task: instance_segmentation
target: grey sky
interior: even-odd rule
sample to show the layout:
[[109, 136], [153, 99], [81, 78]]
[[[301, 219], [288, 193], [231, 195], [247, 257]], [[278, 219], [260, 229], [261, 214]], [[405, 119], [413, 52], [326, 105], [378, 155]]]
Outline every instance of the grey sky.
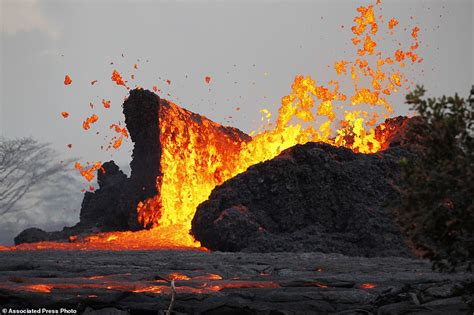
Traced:
[[[109, 77], [115, 68], [128, 78], [137, 62], [136, 83], [146, 88], [156, 85], [163, 91], [162, 95], [188, 109], [203, 114], [216, 121], [250, 131], [257, 127], [261, 108], [268, 108], [275, 112], [281, 97], [288, 94], [294, 75], [312, 75], [317, 82], [326, 82], [334, 77], [332, 67], [335, 61], [353, 56], [350, 28], [356, 7], [376, 1], [335, 0], [293, 1], [218, 1], [110, 1], [0, 0], [1, 19], [0, 108], [0, 134], [9, 137], [32, 135], [43, 141], [51, 142], [65, 157], [80, 156], [86, 161], [116, 159], [121, 165], [129, 162], [131, 145], [127, 142], [119, 152], [102, 152], [99, 146], [106, 143], [103, 136], [112, 134], [107, 128], [110, 123], [123, 120], [120, 107], [127, 90], [112, 84]], [[430, 93], [435, 95], [459, 93], [465, 97], [473, 82], [473, 0], [404, 0], [384, 0], [383, 7], [385, 18], [397, 17], [402, 26], [420, 25], [421, 46], [419, 53], [425, 60], [409, 76], [413, 81], [424, 84]], [[100, 116], [99, 122], [88, 132], [82, 131], [81, 122], [95, 112]], [[407, 113], [403, 92], [390, 100], [399, 114]], [[99, 106], [102, 98], [111, 100], [112, 108], [108, 111]], [[73, 84], [67, 87], [62, 84], [65, 74], [71, 74]], [[69, 111], [72, 117], [65, 120], [60, 117], [60, 111]], [[206, 74], [212, 77], [211, 85], [204, 84]], [[93, 111], [88, 106], [91, 101], [100, 109]], [[68, 143], [73, 143], [73, 150], [65, 148]], [[90, 85], [91, 80], [99, 80], [95, 86]], [[169, 87], [165, 82], [166, 78], [172, 81]]]

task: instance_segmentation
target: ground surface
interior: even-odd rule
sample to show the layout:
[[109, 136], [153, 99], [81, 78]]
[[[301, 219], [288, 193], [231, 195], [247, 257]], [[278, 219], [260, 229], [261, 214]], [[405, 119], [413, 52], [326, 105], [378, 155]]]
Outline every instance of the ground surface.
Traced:
[[210, 314], [373, 314], [472, 314], [464, 300], [472, 297], [474, 278], [472, 273], [449, 274], [432, 272], [428, 262], [401, 258], [366, 258], [348, 257], [337, 254], [303, 253], [230, 253], [187, 251], [136, 251], [130, 252], [84, 251], [10, 251], [0, 253], [0, 308], [23, 309], [27, 307], [57, 309], [75, 309], [78, 313], [99, 314], [161, 314], [168, 308], [172, 297], [169, 279], [175, 279], [176, 292], [173, 311], [177, 313]]

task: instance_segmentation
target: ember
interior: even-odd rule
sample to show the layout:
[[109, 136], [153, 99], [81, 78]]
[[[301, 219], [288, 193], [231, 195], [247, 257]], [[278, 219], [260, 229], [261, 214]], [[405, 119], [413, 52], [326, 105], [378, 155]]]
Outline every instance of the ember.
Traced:
[[99, 117], [95, 114], [93, 114], [93, 115], [87, 118], [86, 119], [83, 123], [83, 129], [85, 130], [89, 130], [90, 128], [90, 124], [92, 124], [98, 121]]
[[76, 162], [75, 164], [75, 168], [80, 171], [81, 175], [90, 182], [95, 176], [94, 174], [95, 172], [96, 171], [101, 168], [102, 165], [101, 162], [98, 162], [94, 163], [94, 165], [88, 169], [84, 169], [79, 162]]
[[112, 81], [114, 81], [117, 85], [121, 85], [125, 87], [127, 87], [120, 74], [117, 70], [114, 70], [111, 77]]
[[109, 109], [110, 107], [110, 101], [104, 100], [103, 98], [102, 103], [104, 108]]
[[66, 75], [64, 81], [64, 85], [69, 85], [73, 82], [72, 81], [69, 75]]

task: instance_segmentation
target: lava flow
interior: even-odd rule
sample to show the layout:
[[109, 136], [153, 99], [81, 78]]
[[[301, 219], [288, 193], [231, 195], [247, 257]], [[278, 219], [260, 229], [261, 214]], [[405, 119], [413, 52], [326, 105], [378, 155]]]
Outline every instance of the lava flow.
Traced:
[[[142, 221], [154, 227], [150, 232], [159, 234], [162, 228], [176, 227], [176, 233], [183, 236], [183, 246], [199, 246], [189, 236], [191, 222], [197, 206], [207, 199], [213, 188], [228, 179], [244, 171], [250, 166], [274, 157], [289, 147], [311, 141], [318, 141], [346, 147], [361, 153], [373, 153], [383, 149], [384, 139], [376, 136], [374, 124], [379, 116], [388, 117], [393, 111], [385, 97], [401, 88], [403, 76], [400, 71], [407, 65], [399, 56], [410, 57], [411, 64], [418, 60], [414, 51], [418, 48], [417, 27], [412, 32], [413, 43], [407, 51], [398, 50], [387, 56], [377, 49], [377, 36], [380, 28], [374, 11], [378, 5], [358, 8], [359, 16], [354, 18], [355, 26], [351, 29], [354, 34], [353, 42], [357, 52], [355, 60], [335, 62], [335, 69], [338, 76], [350, 76], [350, 80], [353, 84], [353, 92], [349, 95], [341, 92], [339, 81], [330, 81], [327, 86], [317, 85], [311, 77], [297, 76], [292, 86], [292, 92], [283, 98], [275, 125], [268, 122], [251, 141], [243, 142], [238, 146], [228, 144], [224, 154], [210, 132], [204, 135], [191, 119], [185, 123], [176, 117], [180, 114], [168, 112], [160, 117], [160, 141], [163, 151], [161, 162], [163, 175], [158, 184], [159, 197], [148, 201], [146, 216], [142, 204], [137, 208], [142, 217]], [[336, 115], [336, 102], [339, 110], [343, 109], [344, 118], [338, 128], [334, 128]], [[393, 18], [385, 27], [391, 30], [396, 26]], [[364, 110], [364, 105], [371, 107], [370, 111]], [[264, 110], [269, 120], [270, 116], [269, 110]], [[317, 100], [319, 104], [312, 114]], [[351, 104], [343, 106], [349, 99]], [[160, 217], [152, 216], [159, 212]]]
[[[18, 245], [17, 249], [61, 248], [66, 249], [116, 249], [199, 248], [200, 244], [189, 233], [192, 219], [198, 205], [207, 199], [214, 187], [244, 171], [250, 166], [273, 158], [289, 147], [311, 141], [317, 141], [348, 148], [360, 153], [373, 153], [383, 149], [385, 141], [383, 133], [376, 134], [376, 124], [380, 119], [390, 117], [394, 110], [386, 99], [408, 82], [403, 72], [409, 66], [422, 61], [416, 52], [419, 47], [418, 26], [409, 31], [411, 39], [405, 50], [400, 42], [396, 51], [387, 52], [380, 49], [380, 42], [391, 37], [400, 26], [398, 20], [392, 18], [386, 22], [381, 14], [381, 5], [379, 0], [373, 5], [359, 7], [352, 26], [354, 54], [353, 59], [336, 61], [334, 65], [335, 75], [342, 80], [332, 80], [324, 84], [319, 84], [309, 76], [296, 76], [289, 95], [283, 96], [276, 120], [272, 124], [270, 111], [263, 109], [265, 123], [251, 140], [225, 144], [214, 136], [210, 128], [207, 133], [191, 119], [183, 120], [183, 113], [173, 104], [160, 111], [159, 124], [162, 153], [160, 162], [163, 175], [157, 178], [157, 190], [160, 194], [137, 205], [138, 218], [142, 225], [150, 229], [137, 232], [113, 232], [94, 235], [68, 243], [53, 243], [47, 242]], [[113, 81], [128, 88], [119, 73], [115, 69], [112, 77]], [[91, 179], [91, 171], [78, 166], [81, 173]], [[91, 169], [96, 170], [101, 166], [94, 164]], [[119, 130], [125, 137], [127, 132]], [[379, 128], [384, 129], [383, 123]]]

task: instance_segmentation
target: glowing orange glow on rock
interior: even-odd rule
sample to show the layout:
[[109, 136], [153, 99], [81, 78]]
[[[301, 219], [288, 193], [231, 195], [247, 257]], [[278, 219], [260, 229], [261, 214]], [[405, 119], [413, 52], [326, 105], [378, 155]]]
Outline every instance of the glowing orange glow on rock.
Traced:
[[364, 283], [360, 285], [359, 288], [364, 289], [372, 289], [376, 287], [376, 285], [372, 283]]
[[192, 279], [191, 278], [183, 274], [176, 272], [168, 275], [167, 278], [170, 280], [180, 280], [184, 281]]
[[231, 282], [223, 283], [219, 284], [210, 286], [204, 288], [210, 291], [220, 291], [228, 289], [234, 289], [257, 288], [263, 289], [268, 288], [280, 288], [280, 286], [277, 282], [269, 281], [235, 281]]
[[64, 85], [69, 85], [73, 82], [72, 81], [69, 75], [66, 75], [64, 81]]
[[[354, 92], [347, 96], [339, 92], [340, 81], [330, 81], [327, 86], [317, 84], [311, 77], [296, 76], [290, 94], [282, 98], [281, 104], [275, 124], [269, 122], [271, 116], [268, 110], [262, 110], [265, 116], [261, 119], [268, 122], [250, 141], [241, 143], [238, 148], [228, 147], [225, 155], [220, 155], [212, 141], [212, 134], [203, 134], [193, 127], [192, 119], [181, 124], [177, 118], [183, 115], [176, 106], [162, 111], [160, 118], [160, 142], [163, 151], [161, 162], [163, 175], [158, 181], [160, 196], [151, 199], [137, 208], [142, 224], [154, 227], [150, 232], [159, 234], [162, 228], [175, 227], [177, 234], [187, 235], [196, 207], [207, 198], [212, 189], [226, 180], [244, 171], [251, 165], [273, 158], [286, 148], [310, 141], [320, 141], [339, 146], [344, 146], [361, 153], [371, 153], [379, 151], [384, 144], [377, 138], [373, 126], [377, 118], [390, 115], [394, 111], [383, 95], [391, 94], [402, 82], [402, 75], [389, 67], [391, 59], [382, 55], [377, 49], [376, 39], [369, 35], [378, 32], [377, 20], [373, 12], [373, 6], [357, 8], [361, 15], [354, 19], [355, 24], [352, 30], [358, 39], [364, 42], [363, 48], [358, 49], [358, 58], [352, 61], [338, 61], [334, 67], [338, 76], [350, 76], [355, 86]], [[334, 130], [332, 125], [336, 118], [334, 103], [348, 98], [351, 102], [350, 107], [343, 111], [344, 118], [340, 128]], [[374, 110], [379, 110], [380, 114], [375, 115], [364, 109], [368, 105]], [[378, 58], [365, 59], [361, 57], [367, 54]], [[350, 65], [352, 73], [343, 70]], [[197, 243], [185, 243], [190, 247]]]
[[203, 280], [216, 281], [224, 279], [219, 275], [217, 274], [204, 274], [206, 275], [202, 275], [191, 278], [194, 280]]
[[24, 288], [26, 291], [39, 292], [46, 293], [50, 293], [53, 287], [49, 285], [39, 284], [31, 284], [33, 285], [28, 285], [24, 286]]

